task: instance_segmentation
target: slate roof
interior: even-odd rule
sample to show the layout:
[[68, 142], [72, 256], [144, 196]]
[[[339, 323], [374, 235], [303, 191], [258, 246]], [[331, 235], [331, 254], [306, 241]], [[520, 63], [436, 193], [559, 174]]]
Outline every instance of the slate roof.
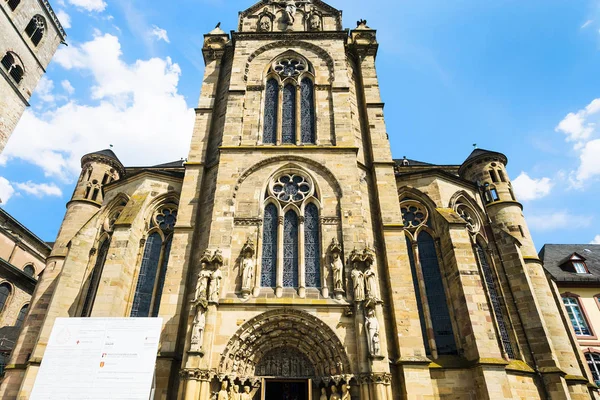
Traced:
[[119, 160], [115, 153], [110, 149], [106, 149], [99, 151], [88, 154], [89, 155], [100, 155], [112, 158], [116, 160]]
[[[573, 245], [561, 244], [546, 244], [539, 253], [539, 256], [542, 261], [547, 272], [550, 273], [555, 281], [563, 283], [588, 284], [600, 284], [600, 245], [584, 244]], [[564, 262], [575, 253], [584, 258], [590, 274], [578, 274], [561, 268]]]
[[474, 150], [471, 153], [464, 162], [463, 165], [482, 156], [488, 155], [493, 156], [498, 156], [506, 160], [507, 160], [507, 158], [504, 154], [497, 152], [484, 149], [480, 149], [478, 148]]

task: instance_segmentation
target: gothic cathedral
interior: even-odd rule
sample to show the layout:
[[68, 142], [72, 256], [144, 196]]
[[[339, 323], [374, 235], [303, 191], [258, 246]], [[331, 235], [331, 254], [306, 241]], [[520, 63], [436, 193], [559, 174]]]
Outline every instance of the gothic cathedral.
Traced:
[[125, 167], [110, 149], [83, 156], [81, 174], [16, 347], [0, 391], [2, 399], [26, 399], [32, 389], [56, 317], [162, 317], [163, 325], [156, 369], [156, 399], [223, 400], [578, 399], [596, 396], [588, 368], [566, 323], [567, 318], [554, 285], [546, 277], [506, 170], [507, 158], [501, 153], [477, 149], [460, 165], [435, 165], [407, 159], [392, 159], [375, 65], [378, 46], [375, 32], [363, 19], [354, 30], [344, 30], [340, 11], [319, 0], [263, 0], [241, 13], [237, 30], [228, 35], [218, 27], [204, 36], [205, 71], [188, 160], [147, 167]]

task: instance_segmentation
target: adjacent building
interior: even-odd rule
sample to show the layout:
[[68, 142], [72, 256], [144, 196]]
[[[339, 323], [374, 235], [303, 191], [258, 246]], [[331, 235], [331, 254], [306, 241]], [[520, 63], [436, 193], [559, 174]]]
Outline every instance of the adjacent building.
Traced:
[[0, 390], [1, 399], [26, 399], [32, 391], [56, 317], [162, 317], [163, 323], [156, 369], [156, 399], [311, 399], [324, 396], [333, 400], [452, 399], [590, 399], [596, 386], [558, 299], [559, 293], [546, 276], [506, 169], [506, 155], [478, 148], [455, 166], [392, 158], [388, 134], [406, 137], [405, 143], [424, 143], [409, 132], [387, 132], [375, 60], [378, 51], [377, 32], [362, 19], [352, 31], [343, 28], [341, 11], [319, 0], [291, 1], [262, 0], [239, 14], [238, 28], [229, 34], [217, 27], [204, 36], [205, 71], [188, 160], [142, 168], [125, 166], [110, 149], [83, 156], [81, 174], [44, 273], [41, 277]]
[[4, 368], [16, 341], [31, 301], [31, 297], [34, 291], [38, 278], [43, 272], [46, 265], [46, 260], [51, 250], [51, 244], [46, 243], [25, 227], [4, 210], [0, 208], [0, 376], [3, 376]]
[[0, 0], [0, 153], [3, 149], [29, 103], [32, 94], [60, 44], [64, 42], [66, 34], [51, 6], [47, 0]]
[[540, 256], [546, 270], [558, 288], [559, 294], [567, 312], [568, 322], [586, 359], [596, 384], [600, 384], [600, 341], [597, 336], [600, 332], [600, 245], [588, 244], [575, 245], [555, 244], [547, 244], [541, 249]]

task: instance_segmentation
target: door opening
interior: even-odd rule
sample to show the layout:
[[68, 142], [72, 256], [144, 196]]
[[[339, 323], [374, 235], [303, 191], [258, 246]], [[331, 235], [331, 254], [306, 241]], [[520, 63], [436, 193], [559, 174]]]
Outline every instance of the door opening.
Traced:
[[309, 384], [311, 380], [287, 379], [265, 379], [264, 382], [265, 387], [263, 400], [311, 400]]

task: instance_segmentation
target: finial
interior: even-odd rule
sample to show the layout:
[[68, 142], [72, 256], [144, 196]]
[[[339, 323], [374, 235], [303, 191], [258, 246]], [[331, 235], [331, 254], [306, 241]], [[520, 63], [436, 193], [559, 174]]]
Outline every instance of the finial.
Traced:
[[477, 149], [478, 147], [476, 143], [475, 142], [472, 146], [475, 148], [473, 149]]
[[218, 22], [218, 23], [215, 28], [215, 29], [220, 28], [221, 22]]
[[111, 144], [109, 145], [112, 150], [113, 146], [113, 145]]

